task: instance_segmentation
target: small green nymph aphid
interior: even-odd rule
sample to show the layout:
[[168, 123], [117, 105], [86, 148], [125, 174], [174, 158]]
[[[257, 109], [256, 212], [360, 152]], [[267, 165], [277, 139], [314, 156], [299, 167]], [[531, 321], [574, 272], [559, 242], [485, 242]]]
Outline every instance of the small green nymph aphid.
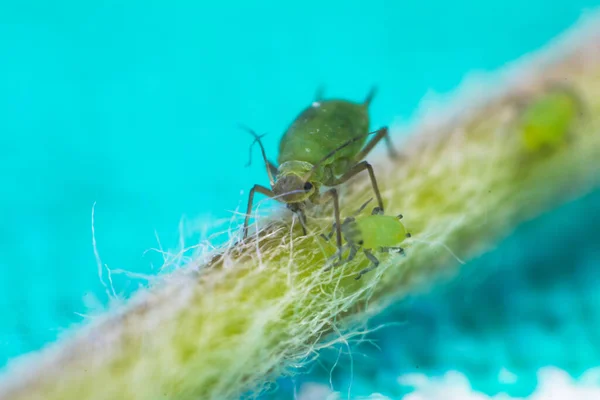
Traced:
[[[354, 258], [360, 249], [371, 262], [370, 266], [360, 271], [355, 279], [359, 279], [365, 274], [376, 268], [379, 264], [379, 260], [374, 256], [373, 251], [384, 252], [396, 252], [404, 255], [404, 250], [400, 245], [406, 238], [411, 237], [401, 220], [403, 217], [401, 214], [396, 216], [384, 215], [379, 207], [375, 207], [370, 215], [358, 216], [372, 199], [368, 199], [352, 216], [345, 219], [341, 226], [341, 231], [346, 243], [341, 250], [350, 249], [349, 255], [345, 260], [341, 260], [336, 263], [332, 267], [339, 265], [343, 262], [349, 262]], [[333, 235], [336, 226], [328, 235], [321, 235], [328, 241]]]
[[517, 124], [517, 128], [520, 133], [521, 140], [525, 150], [531, 153], [549, 152], [557, 150], [568, 143], [572, 129], [578, 117], [583, 114], [582, 101], [572, 88], [562, 84], [555, 83], [547, 87], [544, 92], [532, 99], [520, 105], [521, 110]]

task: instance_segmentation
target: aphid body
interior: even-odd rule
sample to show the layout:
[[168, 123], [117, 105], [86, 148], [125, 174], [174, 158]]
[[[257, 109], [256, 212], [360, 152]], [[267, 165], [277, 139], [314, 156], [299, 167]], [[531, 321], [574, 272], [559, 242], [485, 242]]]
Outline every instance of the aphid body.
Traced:
[[[342, 249], [349, 248], [350, 252], [345, 261], [351, 261], [361, 249], [369, 260], [371, 261], [371, 265], [360, 272], [355, 279], [359, 279], [366, 273], [374, 269], [379, 265], [379, 261], [373, 253], [374, 251], [381, 252], [396, 252], [404, 254], [404, 250], [400, 245], [406, 238], [411, 236], [406, 230], [405, 226], [401, 221], [403, 215], [393, 216], [384, 214], [378, 207], [374, 208], [371, 215], [358, 216], [372, 199], [364, 203], [361, 207], [353, 216], [346, 218], [342, 224], [341, 229], [343, 237], [346, 242]], [[321, 235], [328, 241], [331, 237], [333, 232], [327, 236]], [[340, 261], [333, 266], [340, 265]]]
[[568, 143], [569, 135], [574, 124], [582, 111], [581, 102], [574, 92], [563, 85], [553, 85], [546, 91], [523, 106], [519, 121], [519, 127], [524, 148], [530, 152], [553, 151]]
[[355, 245], [359, 245], [366, 250], [376, 250], [382, 248], [398, 247], [406, 237], [406, 230], [404, 225], [397, 216], [374, 214], [376, 215], [362, 216], [355, 219], [355, 220], [342, 225], [342, 233], [346, 242]]
[[315, 171], [315, 175], [322, 174], [328, 169], [332, 168], [336, 176], [348, 171], [348, 164], [356, 164], [355, 158], [366, 142], [369, 126], [368, 101], [361, 104], [340, 100], [321, 101], [314, 102], [300, 114], [287, 130], [280, 141], [278, 161], [280, 167], [278, 175], [279, 181], [293, 170], [285, 163], [293, 163], [298, 161], [310, 163], [311, 167], [319, 162], [342, 144], [353, 138], [359, 138], [319, 165], [319, 170]]
[[[378, 202], [379, 208], [383, 211], [383, 204], [372, 166], [364, 158], [382, 138], [386, 138], [390, 155], [396, 157], [390, 141], [387, 126], [374, 132], [369, 133], [369, 121], [368, 108], [375, 91], [371, 91], [363, 103], [355, 103], [343, 100], [323, 100], [318, 98], [297, 117], [288, 128], [280, 141], [278, 161], [279, 166], [274, 165], [267, 158], [259, 136], [251, 131], [260, 146], [272, 189], [255, 184], [250, 193], [244, 229], [244, 238], [246, 237], [254, 193], [258, 192], [286, 203], [288, 208], [299, 215], [305, 233], [305, 219], [304, 210], [308, 202], [319, 204], [329, 200], [333, 201], [335, 222], [340, 226], [338, 193], [335, 186], [341, 184], [362, 171], [367, 170]], [[341, 231], [337, 228], [336, 237], [339, 249], [341, 246]], [[324, 193], [320, 193], [321, 186], [331, 187]], [[366, 144], [369, 134], [375, 134], [374, 138]]]

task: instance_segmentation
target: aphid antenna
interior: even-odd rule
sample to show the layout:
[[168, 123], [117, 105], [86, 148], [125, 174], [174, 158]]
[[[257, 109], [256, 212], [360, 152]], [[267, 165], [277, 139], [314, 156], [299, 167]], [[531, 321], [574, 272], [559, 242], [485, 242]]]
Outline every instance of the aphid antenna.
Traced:
[[352, 214], [352, 217], [355, 217], [359, 215], [373, 199], [374, 198], [371, 198], [368, 200], [363, 204], [362, 204], [360, 208]]
[[286, 196], [291, 194], [295, 194], [304, 193], [304, 190], [293, 190], [291, 191], [282, 193], [278, 195], [271, 197], [273, 199], [278, 199]]
[[249, 160], [246, 166], [251, 165], [252, 153], [252, 148], [257, 142], [261, 150], [262, 157], [265, 164], [269, 180], [271, 187], [275, 186], [275, 180], [272, 173], [270, 168], [269, 163], [261, 138], [267, 134], [258, 135], [254, 130], [243, 124], [238, 124], [239, 128], [251, 134], [254, 138], [254, 140], [250, 146], [250, 151]]
[[363, 104], [365, 107], [369, 107], [374, 97], [377, 93], [378, 90], [377, 86], [373, 86], [368, 93], [363, 103]]

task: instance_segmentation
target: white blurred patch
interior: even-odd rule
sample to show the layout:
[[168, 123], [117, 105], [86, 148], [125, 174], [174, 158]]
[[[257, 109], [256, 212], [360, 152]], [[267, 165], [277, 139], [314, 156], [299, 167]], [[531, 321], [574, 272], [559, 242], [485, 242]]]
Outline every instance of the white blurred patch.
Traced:
[[307, 383], [302, 385], [300, 391], [296, 397], [296, 400], [332, 400], [337, 399], [336, 394], [331, 390], [329, 386], [321, 384], [311, 383]]
[[[436, 400], [440, 399], [447, 400], [596, 400], [600, 399], [600, 367], [590, 369], [578, 379], [574, 380], [564, 371], [554, 367], [548, 367], [538, 370], [538, 380], [539, 384], [536, 390], [532, 395], [525, 398], [519, 397], [512, 397], [504, 393], [492, 397], [473, 390], [468, 380], [462, 373], [455, 371], [449, 371], [444, 376], [437, 378], [430, 378], [422, 374], [408, 374], [397, 378], [400, 384], [413, 387], [415, 391], [405, 396], [403, 400]], [[514, 383], [519, 377], [508, 370], [502, 369], [499, 375], [499, 380], [504, 383]]]
[[518, 379], [517, 375], [508, 370], [504, 368], [502, 368], [499, 373], [498, 376], [498, 380], [500, 383], [507, 384], [515, 384]]
[[[302, 385], [300, 392], [295, 399], [298, 400], [340, 400], [348, 398], [346, 393], [344, 397], [340, 392], [333, 392], [328, 385], [313, 383], [307, 383]], [[393, 400], [388, 397], [378, 393], [374, 393], [366, 397], [352, 397], [352, 400]]]

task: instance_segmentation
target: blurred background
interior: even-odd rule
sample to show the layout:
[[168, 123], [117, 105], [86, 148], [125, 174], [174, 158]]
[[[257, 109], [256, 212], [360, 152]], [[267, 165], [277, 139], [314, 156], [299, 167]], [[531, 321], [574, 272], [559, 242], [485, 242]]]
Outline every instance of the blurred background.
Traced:
[[[543, 45], [574, 23], [586, 8], [599, 5], [598, 0], [544, 0], [489, 2], [459, 1], [305, 1], [297, 4], [272, 1], [214, 3], [183, 1], [171, 3], [154, 1], [50, 2], [27, 0], [0, 3], [0, 170], [0, 367], [13, 357], [42, 347], [110, 299], [100, 281], [92, 241], [91, 211], [95, 203], [95, 238], [103, 265], [145, 274], [157, 274], [163, 260], [159, 254], [145, 251], [155, 247], [176, 248], [183, 233], [188, 244], [223, 229], [254, 183], [267, 183], [261, 163], [245, 168], [251, 138], [236, 126], [241, 122], [265, 133], [267, 152], [275, 159], [279, 137], [298, 112], [312, 100], [319, 84], [325, 86], [327, 96], [361, 100], [375, 83], [380, 89], [371, 109], [372, 126], [404, 124], [427, 92], [451, 92], [469, 72], [493, 70]], [[398, 375], [419, 368], [430, 375], [457, 368], [472, 376], [473, 383], [488, 393], [502, 389], [490, 378], [507, 359], [528, 376], [541, 362], [576, 372], [598, 365], [597, 340], [577, 351], [587, 355], [574, 361], [565, 356], [576, 351], [564, 345], [578, 343], [570, 329], [587, 330], [585, 309], [593, 314], [596, 285], [598, 230], [589, 216], [598, 209], [600, 194], [594, 194], [521, 229], [497, 250], [468, 265], [465, 278], [399, 304], [373, 323], [411, 322], [377, 331], [371, 338], [379, 347], [353, 347], [354, 363], [342, 358], [332, 374], [333, 389], [348, 393], [348, 382], [354, 382], [352, 393], [388, 392], [399, 397]], [[529, 348], [529, 341], [552, 349], [542, 359], [512, 360], [510, 346]], [[124, 275], [113, 275], [115, 292], [121, 296], [129, 295], [144, 282]], [[329, 383], [333, 349], [305, 380]], [[305, 378], [281, 381], [281, 389], [273, 395], [285, 399]], [[480, 366], [467, 355], [490, 351], [489, 365]], [[514, 391], [534, 387], [535, 375]], [[581, 281], [589, 290], [580, 292]]]

